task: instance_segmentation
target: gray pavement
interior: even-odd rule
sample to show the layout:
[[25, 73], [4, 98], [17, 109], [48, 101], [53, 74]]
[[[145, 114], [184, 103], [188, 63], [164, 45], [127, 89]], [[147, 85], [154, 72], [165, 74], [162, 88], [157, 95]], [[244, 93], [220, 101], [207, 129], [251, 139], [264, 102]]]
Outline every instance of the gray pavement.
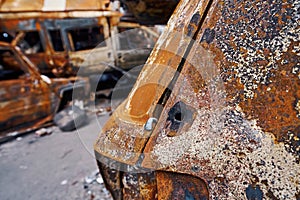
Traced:
[[97, 167], [93, 154], [92, 146], [104, 123], [108, 119], [108, 114], [100, 116], [92, 115], [89, 116], [89, 124], [73, 132], [62, 132], [56, 127], [52, 127], [54, 132], [50, 135], [38, 137], [33, 133], [4, 144], [0, 145], [0, 200], [70, 200], [95, 199], [107, 200], [112, 199], [99, 178], [98, 182], [89, 180], [87, 184], [85, 180], [87, 176], [94, 176]]

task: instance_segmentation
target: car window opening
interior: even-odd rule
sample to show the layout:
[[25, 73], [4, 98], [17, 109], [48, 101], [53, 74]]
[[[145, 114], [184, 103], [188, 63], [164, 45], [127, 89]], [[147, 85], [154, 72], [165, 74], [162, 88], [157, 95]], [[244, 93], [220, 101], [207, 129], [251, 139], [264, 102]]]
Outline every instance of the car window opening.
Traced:
[[97, 26], [95, 27], [91, 27], [79, 29], [73, 29], [68, 31], [68, 32], [71, 36], [70, 39], [71, 39], [71, 43], [74, 45], [74, 49], [75, 51], [86, 50], [98, 47], [104, 47], [106, 46], [106, 42], [104, 40], [103, 26]]
[[30, 31], [25, 33], [25, 36], [18, 44], [21, 48], [25, 54], [31, 54], [44, 52], [44, 47], [43, 49], [42, 43], [40, 38], [39, 33], [38, 31]]
[[118, 27], [120, 44], [120, 49], [122, 50], [141, 49], [146, 49], [154, 46], [155, 41], [153, 37], [145, 31], [144, 30], [132, 28]]
[[49, 30], [49, 32], [51, 40], [53, 47], [53, 48], [56, 52], [60, 52], [64, 51], [64, 48], [61, 35], [60, 30]]
[[12, 51], [8, 50], [0, 50], [0, 81], [5, 80], [10, 80], [17, 79], [21, 76], [26, 74], [25, 73], [22, 69], [19, 68], [19, 63], [16, 59]]

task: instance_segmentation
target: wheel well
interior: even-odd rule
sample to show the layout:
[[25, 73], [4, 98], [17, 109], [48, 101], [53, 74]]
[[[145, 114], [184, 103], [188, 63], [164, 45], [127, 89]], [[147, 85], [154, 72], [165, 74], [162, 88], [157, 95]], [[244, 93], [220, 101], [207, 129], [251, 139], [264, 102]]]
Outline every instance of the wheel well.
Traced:
[[63, 92], [60, 102], [57, 112], [61, 111], [68, 103], [72, 101], [73, 93], [73, 89], [71, 89], [67, 90], [63, 91]]

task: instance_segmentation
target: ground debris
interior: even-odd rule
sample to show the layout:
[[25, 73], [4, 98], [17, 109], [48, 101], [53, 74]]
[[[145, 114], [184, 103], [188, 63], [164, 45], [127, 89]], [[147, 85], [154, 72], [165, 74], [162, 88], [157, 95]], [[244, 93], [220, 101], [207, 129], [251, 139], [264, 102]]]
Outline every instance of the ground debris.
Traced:
[[40, 129], [36, 131], [35, 130], [35, 135], [39, 137], [40, 137], [52, 134], [53, 130], [53, 128], [42, 128]]
[[[95, 200], [111, 200], [112, 198], [108, 190], [105, 188], [103, 179], [98, 170], [95, 170], [90, 174], [85, 177], [83, 181], [84, 195], [84, 199]], [[101, 187], [98, 186], [100, 185]]]

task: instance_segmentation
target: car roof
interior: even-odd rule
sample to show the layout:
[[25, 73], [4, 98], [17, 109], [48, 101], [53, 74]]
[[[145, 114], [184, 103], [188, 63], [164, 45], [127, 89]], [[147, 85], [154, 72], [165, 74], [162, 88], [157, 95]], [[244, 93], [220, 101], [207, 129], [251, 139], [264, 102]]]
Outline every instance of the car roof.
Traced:
[[110, 0], [90, 0], [86, 1], [80, 0], [7, 0], [3, 1], [0, 1], [0, 12], [26, 12], [39, 11], [43, 11], [47, 12], [48, 11], [59, 11], [90, 10], [110, 10], [109, 7]]
[[65, 18], [90, 17], [113, 16], [121, 16], [120, 12], [113, 11], [109, 6], [110, 0], [91, 0], [87, 1], [79, 0], [26, 0], [8, 0], [2, 1], [0, 0], [0, 19], [15, 19], [38, 18]]

